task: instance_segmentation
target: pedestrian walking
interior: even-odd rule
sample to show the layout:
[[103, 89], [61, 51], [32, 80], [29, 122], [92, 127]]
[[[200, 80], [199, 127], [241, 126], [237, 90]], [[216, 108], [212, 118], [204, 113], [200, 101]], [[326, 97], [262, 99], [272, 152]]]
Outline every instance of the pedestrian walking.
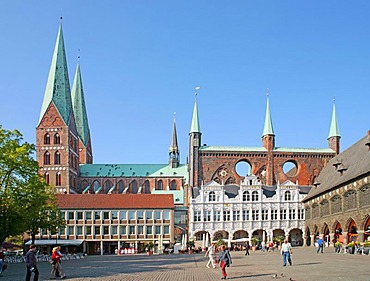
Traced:
[[221, 245], [221, 250], [218, 257], [218, 262], [220, 265], [223, 277], [220, 279], [227, 279], [226, 267], [228, 267], [232, 264], [232, 260], [228, 249], [227, 249], [225, 245]]
[[26, 259], [26, 264], [27, 270], [26, 277], [26, 281], [30, 281], [32, 273], [34, 273], [34, 276], [33, 281], [38, 281], [39, 273], [37, 266], [37, 261], [35, 253], [36, 251], [36, 245], [32, 244], [31, 243], [29, 251], [27, 252], [25, 257]]
[[211, 264], [214, 269], [216, 267], [214, 262], [215, 248], [215, 244], [213, 241], [207, 250], [206, 255], [205, 253], [205, 258], [208, 254], [209, 260], [206, 266], [207, 268], [211, 268], [210, 267]]
[[250, 255], [249, 251], [250, 247], [249, 242], [248, 240], [246, 243], [245, 249], [246, 248], [245, 256], [246, 255]]
[[317, 242], [318, 243], [318, 247], [317, 252], [318, 254], [321, 250], [321, 253], [323, 253], [323, 249], [324, 243], [323, 239], [320, 237]]
[[52, 269], [51, 273], [52, 277], [50, 278], [54, 279], [59, 276], [58, 275], [57, 272], [61, 278], [61, 279], [65, 279], [66, 277], [61, 265], [61, 259], [63, 255], [62, 255], [60, 251], [60, 247], [58, 246], [59, 247], [54, 247], [52, 251]]
[[286, 265], [287, 259], [290, 265], [292, 265], [291, 254], [292, 256], [292, 248], [290, 243], [285, 238], [283, 245], [282, 243], [281, 252], [283, 259], [283, 266], [285, 267]]

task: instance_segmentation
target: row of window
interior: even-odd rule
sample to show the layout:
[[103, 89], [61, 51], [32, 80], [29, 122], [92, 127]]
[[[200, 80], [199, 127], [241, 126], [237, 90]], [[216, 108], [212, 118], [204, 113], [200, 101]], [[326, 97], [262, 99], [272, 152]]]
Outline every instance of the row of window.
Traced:
[[62, 212], [62, 216], [67, 220], [115, 220], [119, 219], [120, 220], [145, 220], [143, 219], [150, 220], [170, 220], [170, 211], [164, 210], [160, 211], [158, 210], [152, 211], [154, 210], [130, 210], [128, 211], [124, 210], [119, 211], [72, 211]]
[[[65, 228], [59, 229], [58, 232], [59, 235], [154, 235], [166, 235], [170, 234], [170, 226], [166, 225], [160, 226], [161, 225], [155, 226], [148, 226], [144, 225], [130, 226], [123, 225], [117, 226], [118, 225], [109, 226], [103, 225], [101, 226], [68, 226]], [[47, 230], [43, 229], [41, 232], [41, 235], [47, 235]]]
[[[51, 137], [49, 133], [48, 133], [44, 135], [44, 144], [51, 144]], [[59, 134], [57, 132], [54, 136], [54, 144], [61, 144], [61, 139]]]
[[193, 218], [194, 222], [198, 222], [205, 221], [203, 222], [220, 221], [256, 221], [263, 220], [261, 221], [274, 220], [288, 220], [296, 220], [294, 219], [303, 220], [304, 218], [304, 209], [298, 209], [296, 213], [296, 209], [280, 209], [280, 211], [275, 209], [269, 210], [233, 210], [234, 211], [226, 210], [223, 211], [219, 210], [205, 210], [202, 217], [202, 211], [195, 211]]
[[[258, 191], [254, 191], [250, 192], [248, 191], [244, 191], [243, 194], [242, 199], [244, 202], [255, 201], [259, 201], [259, 195]], [[214, 191], [211, 191], [208, 196], [208, 201], [211, 202], [215, 202], [217, 201], [216, 194]], [[284, 195], [284, 199], [285, 201], [289, 201], [292, 200], [292, 195], [290, 191], [285, 191]]]
[[[335, 195], [329, 200], [325, 199], [319, 203], [321, 204], [315, 203], [312, 206], [312, 218], [317, 218], [321, 216], [325, 216], [327, 215], [339, 213], [341, 212], [363, 207], [370, 206], [370, 185], [365, 185], [367, 186], [362, 187], [359, 191], [353, 190], [348, 191], [343, 197], [339, 195]], [[307, 219], [311, 219], [311, 208], [307, 207], [305, 210]]]
[[[60, 172], [57, 172], [55, 175], [55, 186], [61, 186], [62, 184], [62, 176]], [[44, 175], [44, 179], [46, 183], [50, 184], [50, 175], [47, 171]]]
[[[109, 180], [105, 181], [102, 187], [99, 181], [95, 180], [92, 184], [93, 192], [97, 192], [99, 189], [101, 193], [106, 193], [113, 187], [113, 183]], [[128, 189], [127, 192], [130, 193], [136, 194], [138, 191], [138, 184], [136, 180], [134, 180], [128, 185]], [[142, 193], [151, 193], [149, 180], [145, 181], [142, 187]], [[117, 187], [118, 193], [122, 193], [125, 189], [124, 183], [122, 180], [117, 183]], [[164, 190], [164, 185], [162, 180], [158, 180], [156, 183], [156, 190]], [[169, 189], [172, 190], [177, 190], [177, 184], [176, 180], [172, 180], [170, 183]], [[81, 181], [81, 186], [83, 190], [90, 186], [88, 182], [86, 181]]]

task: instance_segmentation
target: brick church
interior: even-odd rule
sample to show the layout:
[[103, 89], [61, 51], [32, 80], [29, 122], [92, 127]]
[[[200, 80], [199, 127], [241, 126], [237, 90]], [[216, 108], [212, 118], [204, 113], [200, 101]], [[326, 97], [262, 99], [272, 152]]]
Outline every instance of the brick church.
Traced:
[[[258, 147], [240, 146], [242, 147], [203, 145], [197, 101], [195, 101], [189, 136], [188, 163], [180, 163], [176, 126], [174, 119], [172, 134], [168, 132], [170, 142], [168, 163], [151, 164], [93, 163], [93, 150], [85, 101], [80, 64], [76, 68], [73, 83], [71, 88], [63, 36], [62, 23], [60, 24], [50, 68], [39, 119], [36, 129], [36, 155], [40, 168], [40, 172], [48, 183], [56, 187], [59, 193], [74, 195], [128, 195], [158, 195], [169, 194], [173, 196], [174, 225], [174, 232], [185, 233], [187, 228], [189, 203], [193, 195], [193, 189], [212, 181], [222, 184], [239, 184], [247, 176], [238, 174], [236, 167], [240, 161], [249, 165], [251, 174], [255, 175], [263, 185], [271, 186], [288, 181], [309, 187], [313, 185], [320, 172], [330, 160], [339, 153], [340, 139], [334, 103], [327, 148], [290, 148], [276, 146], [275, 138], [268, 97], [265, 115], [262, 138], [262, 145]], [[288, 172], [282, 169], [288, 162], [293, 166]]]

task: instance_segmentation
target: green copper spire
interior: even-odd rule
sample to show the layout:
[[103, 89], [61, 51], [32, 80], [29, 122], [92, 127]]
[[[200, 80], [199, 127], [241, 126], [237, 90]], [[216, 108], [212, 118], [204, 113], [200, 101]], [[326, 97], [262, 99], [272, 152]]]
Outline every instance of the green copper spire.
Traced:
[[[190, 133], [200, 133], [200, 127], [199, 123], [198, 110], [196, 97], [195, 96], [195, 101], [193, 113], [191, 128]], [[195, 88], [198, 89], [199, 89], [199, 87]], [[195, 95], [197, 95], [196, 93]]]
[[335, 99], [333, 105], [333, 109], [332, 116], [331, 125], [328, 138], [335, 137], [340, 137], [340, 134], [338, 125], [337, 121], [336, 112]]
[[269, 94], [268, 92], [267, 95], [267, 101], [266, 112], [264, 128], [263, 132], [263, 136], [268, 135], [274, 135], [274, 133], [271, 116], [270, 111]]
[[88, 140], [90, 136], [90, 132], [89, 128], [86, 108], [85, 103], [84, 94], [81, 76], [80, 67], [80, 63], [78, 62], [74, 79], [74, 82], [72, 88], [72, 99], [73, 109], [76, 125], [77, 130], [79, 137], [84, 145], [87, 146]]
[[51, 102], [53, 102], [56, 108], [57, 109], [66, 125], [68, 126], [71, 118], [72, 110], [72, 106], [69, 80], [64, 42], [62, 28], [62, 22], [60, 25], [55, 47], [52, 60], [47, 83], [43, 102], [39, 120], [39, 125], [45, 113]]

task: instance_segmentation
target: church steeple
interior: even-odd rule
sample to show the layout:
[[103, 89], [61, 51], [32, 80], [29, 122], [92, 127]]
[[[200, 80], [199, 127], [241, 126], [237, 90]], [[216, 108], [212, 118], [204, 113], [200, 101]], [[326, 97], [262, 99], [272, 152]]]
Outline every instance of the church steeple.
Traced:
[[329, 133], [328, 140], [329, 147], [335, 151], [337, 155], [340, 151], [340, 140], [341, 136], [339, 130], [338, 124], [337, 122], [336, 111], [335, 98], [333, 102], [333, 107], [331, 124]]
[[169, 153], [170, 157], [169, 161], [172, 168], [177, 168], [179, 164], [179, 151], [177, 139], [176, 122], [176, 118], [174, 117], [173, 127], [171, 144], [170, 146]]
[[70, 126], [72, 111], [72, 106], [69, 80], [66, 56], [62, 27], [62, 21], [60, 24], [51, 64], [43, 101], [42, 107], [38, 124], [40, 124], [51, 102], [53, 102], [56, 108], [64, 122], [68, 126]]
[[266, 110], [265, 121], [264, 125], [263, 136], [268, 135], [275, 135], [274, 133], [271, 116], [270, 110], [269, 93], [267, 93], [267, 101]]
[[[191, 187], [196, 187], [200, 186], [200, 176], [199, 151], [201, 144], [201, 135], [202, 135], [200, 130], [198, 110], [197, 103], [197, 98], [196, 100], [197, 93], [195, 93], [195, 100], [193, 113], [191, 127], [189, 135], [189, 182]], [[196, 87], [196, 90], [199, 90], [199, 87]]]
[[80, 163], [87, 164], [92, 164], [92, 154], [90, 133], [87, 114], [86, 108], [83, 88], [80, 67], [80, 62], [78, 61], [71, 93], [72, 97], [73, 110], [75, 119], [77, 132], [80, 142]]

